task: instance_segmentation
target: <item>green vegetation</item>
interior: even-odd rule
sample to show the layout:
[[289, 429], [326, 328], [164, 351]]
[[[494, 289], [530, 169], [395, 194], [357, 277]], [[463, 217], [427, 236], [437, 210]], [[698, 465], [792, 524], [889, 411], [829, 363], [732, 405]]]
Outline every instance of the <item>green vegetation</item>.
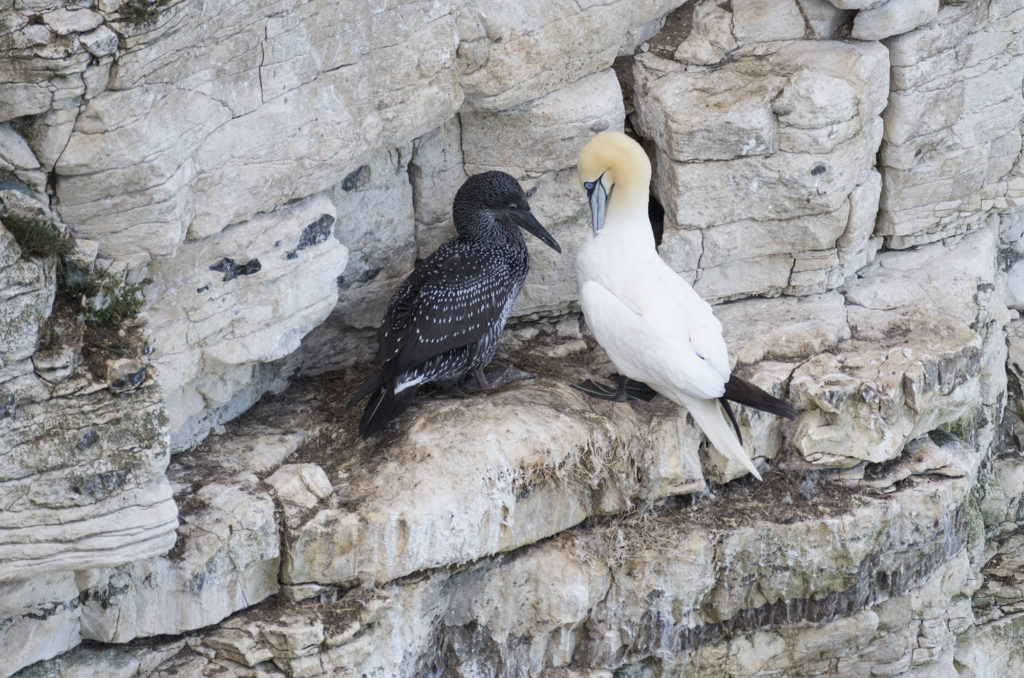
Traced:
[[953, 421], [945, 423], [939, 426], [937, 430], [952, 435], [962, 442], [967, 443], [972, 442], [977, 426], [977, 411], [974, 410]]
[[75, 251], [74, 241], [67, 235], [61, 232], [57, 225], [50, 220], [43, 217], [7, 214], [2, 217], [3, 226], [14, 236], [24, 256], [38, 256], [42, 257], [51, 256], [66, 257]]
[[129, 0], [120, 6], [120, 14], [125, 23], [134, 26], [144, 26], [153, 23], [159, 15], [163, 5], [167, 4], [170, 0]]
[[61, 287], [65, 297], [72, 305], [83, 298], [87, 299], [87, 306], [82, 312], [86, 323], [92, 327], [117, 324], [124, 320], [135, 317], [143, 306], [142, 285], [127, 283], [119, 276], [106, 269], [102, 269], [93, 274], [72, 269], [63, 276]]

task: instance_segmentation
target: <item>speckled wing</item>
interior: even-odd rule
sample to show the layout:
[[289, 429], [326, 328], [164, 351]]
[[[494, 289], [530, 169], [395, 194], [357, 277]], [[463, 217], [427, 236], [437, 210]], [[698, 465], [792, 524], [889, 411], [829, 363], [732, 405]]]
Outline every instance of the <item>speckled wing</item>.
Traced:
[[386, 382], [393, 382], [397, 376], [449, 351], [476, 344], [500, 319], [510, 291], [511, 271], [500, 257], [492, 256], [488, 249], [459, 241], [447, 243], [419, 265], [393, 296], [378, 333], [382, 370]]

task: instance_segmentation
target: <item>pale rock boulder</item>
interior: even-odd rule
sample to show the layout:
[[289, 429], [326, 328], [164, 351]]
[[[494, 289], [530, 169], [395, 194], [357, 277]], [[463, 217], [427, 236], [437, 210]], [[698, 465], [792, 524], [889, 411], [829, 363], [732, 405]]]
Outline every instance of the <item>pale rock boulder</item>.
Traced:
[[1024, 210], [1018, 209], [1014, 209], [1000, 214], [999, 225], [1000, 242], [999, 263], [1005, 278], [1004, 282], [1006, 302], [1007, 306], [1019, 310], [1024, 310]]
[[838, 29], [845, 24], [854, 16], [854, 12], [840, 8], [838, 3], [833, 3], [828, 0], [796, 0], [814, 38], [825, 39], [835, 37]]
[[445, 241], [455, 236], [452, 215], [452, 199], [458, 189], [468, 177], [465, 167], [462, 148], [462, 134], [460, 116], [454, 116], [439, 128], [415, 140], [409, 167], [409, 175], [413, 190], [413, 205], [415, 218], [417, 259], [426, 257]]
[[[758, 43], [809, 38], [824, 39], [835, 37], [837, 30], [852, 17], [853, 13], [839, 9], [825, 0], [739, 0], [725, 4], [716, 0], [700, 0], [681, 6], [672, 16], [686, 34], [671, 55], [674, 60], [685, 63], [707, 66], [717, 65], [741, 46]], [[661, 56], [669, 56], [664, 46], [658, 45], [651, 51], [662, 52]]]
[[854, 19], [851, 37], [861, 40], [879, 40], [911, 31], [933, 20], [939, 12], [939, 0], [910, 0], [890, 1], [882, 5], [858, 12]]
[[[80, 232], [102, 243], [102, 250], [117, 257], [139, 252], [168, 257], [185, 237], [205, 238], [232, 224], [325, 189], [365, 163], [375, 148], [420, 136], [449, 119], [462, 103], [453, 68], [457, 36], [448, 2], [401, 5], [378, 12], [355, 7], [339, 16], [332, 4], [308, 3], [283, 18], [271, 2], [234, 6], [211, 14], [162, 6], [158, 22], [149, 29], [128, 34], [107, 89], [88, 102], [56, 167], [61, 214]], [[303, 172], [294, 172], [295, 162], [302, 163]], [[336, 36], [343, 23], [345, 38]]]
[[[660, 20], [680, 3], [676, 0], [615, 0], [611, 3], [537, 0], [509, 4], [500, 0], [474, 0], [463, 7], [458, 16], [461, 83], [468, 104], [474, 108], [492, 111], [500, 111], [547, 94], [588, 75], [609, 67], [617, 55], [630, 53], [660, 26]], [[635, 31], [637, 26], [648, 30]]]
[[548, 379], [482, 397], [453, 400], [435, 399], [422, 402], [401, 419], [399, 436], [389, 444], [386, 458], [376, 450], [377, 441], [357, 442], [353, 431], [340, 430], [330, 437], [344, 446], [313, 467], [280, 468], [269, 480], [279, 500], [288, 506], [282, 577], [284, 583], [381, 584], [417, 571], [471, 560], [531, 543], [565, 529], [594, 514], [620, 511], [646, 498], [700, 490], [704, 484], [697, 458], [698, 432], [677, 408], [666, 402], [645, 407], [642, 420], [629, 408], [584, 401], [583, 395]]
[[343, 280], [337, 281], [340, 291], [338, 303], [332, 313], [339, 316], [347, 324], [356, 328], [376, 328], [388, 301], [400, 282], [414, 267], [416, 252], [413, 205], [413, 188], [409, 180], [410, 146], [406, 146], [382, 152], [331, 188], [329, 195], [337, 213], [336, 239], [348, 248], [350, 253]]
[[733, 0], [732, 4], [733, 22], [733, 34], [740, 43], [760, 42], [803, 38], [805, 34], [805, 21], [797, 0]]
[[467, 175], [492, 170], [505, 171], [517, 178], [525, 189], [537, 191], [530, 199], [531, 211], [561, 245], [561, 255], [524, 232], [531, 258], [531, 270], [512, 315], [526, 315], [539, 312], [564, 313], [578, 298], [574, 263], [577, 250], [589, 231], [585, 196], [575, 170], [579, 150], [598, 132], [610, 129], [622, 130], [625, 115], [619, 83], [612, 69], [605, 69], [545, 96], [504, 111], [490, 112], [466, 110], [461, 113], [463, 158]]
[[885, 114], [885, 134], [879, 157], [883, 181], [877, 233], [885, 236], [889, 247], [902, 248], [933, 241], [979, 227], [990, 213], [1006, 210], [1022, 199], [1024, 183], [1020, 176], [1021, 135], [1019, 122], [1024, 115], [1024, 100], [1019, 83], [1024, 76], [1024, 51], [1016, 37], [1024, 17], [1024, 8], [995, 2], [943, 6], [932, 22], [886, 41], [892, 61], [892, 90]]
[[177, 487], [176, 498], [182, 505], [176, 547], [166, 556], [136, 561], [114, 569], [79, 571], [76, 584], [82, 590], [80, 612], [83, 638], [109, 643], [123, 643], [137, 637], [182, 633], [217, 623], [234, 612], [253, 605], [277, 592], [280, 549], [274, 502], [252, 474], [242, 473], [207, 482], [198, 470], [216, 472], [209, 461], [198, 458], [201, 450], [177, 457], [167, 474]]
[[[897, 457], [909, 440], [936, 427], [998, 407], [999, 391], [1005, 387], [1005, 376], [995, 387], [987, 383], [1003, 370], [985, 365], [991, 359], [1002, 365], [1006, 353], [987, 350], [988, 344], [1001, 343], [1001, 302], [981, 293], [994, 287], [995, 237], [987, 230], [965, 238], [953, 249], [937, 244], [910, 252], [882, 254], [860, 278], [846, 286], [847, 316], [853, 338], [840, 343], [834, 351], [817, 355], [804, 363], [794, 373], [789, 392], [801, 413], [790, 439], [806, 460], [818, 465], [849, 467], [861, 461], [880, 462]], [[855, 432], [848, 427], [857, 421]]]
[[584, 676], [659, 664], [676, 675], [732, 676], [743, 667], [779, 672], [806, 670], [809, 662], [839, 662], [846, 675], [866, 675], [887, 657], [925, 671], [950, 664], [955, 638], [973, 622], [969, 597], [978, 584], [968, 557], [967, 497], [983, 456], [950, 439], [940, 444], [924, 438], [916, 446], [922, 455], [963, 460], [956, 472], [938, 473], [928, 463], [896, 475], [884, 492], [851, 489], [835, 483], [803, 484], [777, 477], [762, 485], [731, 489], [689, 505], [667, 505], [608, 524], [593, 524], [520, 549], [513, 555], [484, 558], [458, 570], [439, 570], [370, 589], [353, 589], [335, 601], [326, 596], [285, 613], [263, 604], [204, 634], [193, 654], [175, 659], [242, 672], [249, 666], [259, 672], [268, 660], [288, 675], [416, 675], [428, 666], [444, 666], [452, 676], [504, 675], [519, 671], [529, 675]]
[[81, 642], [78, 592], [72, 571], [47, 574], [19, 581], [0, 583], [0, 628], [4, 629], [0, 637], [0, 654], [4, 659], [0, 674], [6, 678], [29, 664], [53, 657], [74, 648]]
[[55, 24], [48, 27], [45, 17], [41, 24], [32, 8], [8, 6], [0, 16], [0, 31], [5, 37], [0, 51], [0, 122], [46, 113], [50, 109], [72, 105], [77, 107], [85, 90], [83, 75], [92, 57], [78, 39], [78, 31], [96, 27], [97, 13], [84, 9], [73, 11], [61, 7], [45, 14]]
[[699, 0], [692, 5], [691, 30], [689, 34], [676, 48], [673, 57], [676, 61], [704, 65], [717, 64], [728, 54], [738, 47], [739, 43], [733, 33], [733, 14], [715, 0]]
[[878, 44], [798, 41], [741, 47], [730, 62], [711, 69], [692, 69], [650, 53], [637, 56], [634, 65], [636, 126], [655, 143], [653, 190], [666, 208], [666, 241], [690, 231], [700, 240], [697, 260], [673, 262], [699, 293], [714, 301], [759, 294], [811, 294], [833, 289], [873, 257], [879, 243], [870, 236], [879, 194], [879, 177], [873, 168], [882, 131], [881, 112], [886, 103], [887, 53]]
[[[839, 343], [851, 337], [843, 296], [836, 291], [824, 294], [802, 297], [783, 297], [775, 300], [751, 299], [742, 302], [717, 305], [713, 311], [722, 324], [724, 336], [731, 355], [740, 363], [749, 365], [766, 360], [789, 360], [800, 359], [823, 352], [834, 350]], [[771, 318], [771, 322], [765, 322], [764, 318]]]
[[29, 567], [34, 574], [97, 567], [110, 567], [163, 553], [173, 546], [178, 513], [164, 472], [168, 462], [167, 420], [162, 408], [159, 389], [151, 380], [131, 393], [117, 396], [78, 373], [56, 387], [52, 394], [60, 399], [58, 408], [51, 402], [18, 402], [15, 412], [0, 428], [0, 445], [7, 451], [0, 469], [6, 500], [0, 519], [0, 582], [20, 579]]
[[0, 129], [0, 180], [5, 179], [9, 181], [13, 179], [32, 191], [37, 196], [44, 196], [46, 180], [39, 163], [25, 139], [8, 124], [1, 124]]
[[187, 155], [200, 141], [231, 119], [230, 111], [203, 94], [166, 85], [108, 92], [89, 101], [78, 116], [68, 142], [54, 168], [59, 177], [58, 212], [81, 236], [99, 241], [102, 253], [117, 258], [140, 253], [171, 258], [183, 238], [193, 213], [187, 188], [195, 174], [194, 162]]
[[181, 245], [175, 257], [154, 259], [149, 269], [152, 282], [146, 289], [148, 328], [155, 350], [152, 357], [165, 392], [174, 446], [180, 448], [201, 437], [217, 422], [210, 413], [226, 407], [232, 417], [256, 401], [278, 373], [297, 367], [298, 356], [292, 356], [304, 336], [328, 316], [338, 299], [337, 278], [345, 268], [349, 251], [333, 237], [336, 209], [322, 194], [236, 225], [215, 236]]
[[21, 250], [13, 236], [2, 226], [4, 215], [0, 213], [0, 390], [4, 389], [4, 384], [15, 377], [22, 376], [32, 371], [31, 357], [35, 353], [41, 326], [50, 313], [56, 291], [55, 262], [37, 257], [23, 257]]
[[410, 145], [398, 148], [382, 150], [367, 162], [348, 174], [327, 193], [337, 217], [334, 238], [349, 250], [348, 264], [338, 273], [335, 287], [338, 292], [338, 300], [323, 323], [314, 327], [302, 342], [302, 364], [305, 372], [320, 372], [345, 366], [356, 360], [366, 360], [377, 347], [369, 338], [376, 329], [391, 297], [401, 282], [413, 270], [417, 249], [414, 210], [415, 187], [410, 183], [409, 163], [412, 156]]

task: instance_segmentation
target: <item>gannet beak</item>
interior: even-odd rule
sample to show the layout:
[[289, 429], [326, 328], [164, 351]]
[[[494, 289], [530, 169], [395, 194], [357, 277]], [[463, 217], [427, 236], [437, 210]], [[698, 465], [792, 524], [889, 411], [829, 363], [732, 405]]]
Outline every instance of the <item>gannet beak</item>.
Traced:
[[506, 212], [516, 224], [539, 239], [558, 253], [562, 252], [559, 244], [531, 213], [528, 209], [517, 208], [507, 210]]
[[605, 211], [608, 195], [602, 180], [605, 173], [603, 173], [594, 181], [584, 182], [584, 188], [586, 189], [591, 213], [591, 220], [593, 232], [596, 236], [603, 227], [605, 219]]

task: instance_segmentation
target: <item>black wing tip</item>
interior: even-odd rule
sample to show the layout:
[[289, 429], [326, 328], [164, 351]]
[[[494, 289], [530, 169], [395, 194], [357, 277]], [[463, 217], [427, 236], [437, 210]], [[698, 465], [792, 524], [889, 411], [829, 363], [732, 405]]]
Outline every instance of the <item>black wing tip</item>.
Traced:
[[772, 395], [755, 385], [732, 374], [725, 386], [725, 392], [722, 398], [788, 419], [795, 419], [798, 412], [792, 405]]
[[372, 395], [365, 408], [358, 427], [358, 434], [361, 439], [365, 440], [384, 429], [407, 408], [416, 390], [416, 387], [410, 387], [398, 395], [387, 389], [381, 388]]
[[744, 445], [740, 428], [729, 402], [724, 396], [723, 396], [718, 399], [727, 414], [730, 421], [736, 434], [737, 439], [741, 446]]
[[356, 405], [368, 395], [382, 387], [383, 383], [383, 379], [380, 372], [375, 372], [369, 376], [348, 401], [347, 406], [350, 408]]

